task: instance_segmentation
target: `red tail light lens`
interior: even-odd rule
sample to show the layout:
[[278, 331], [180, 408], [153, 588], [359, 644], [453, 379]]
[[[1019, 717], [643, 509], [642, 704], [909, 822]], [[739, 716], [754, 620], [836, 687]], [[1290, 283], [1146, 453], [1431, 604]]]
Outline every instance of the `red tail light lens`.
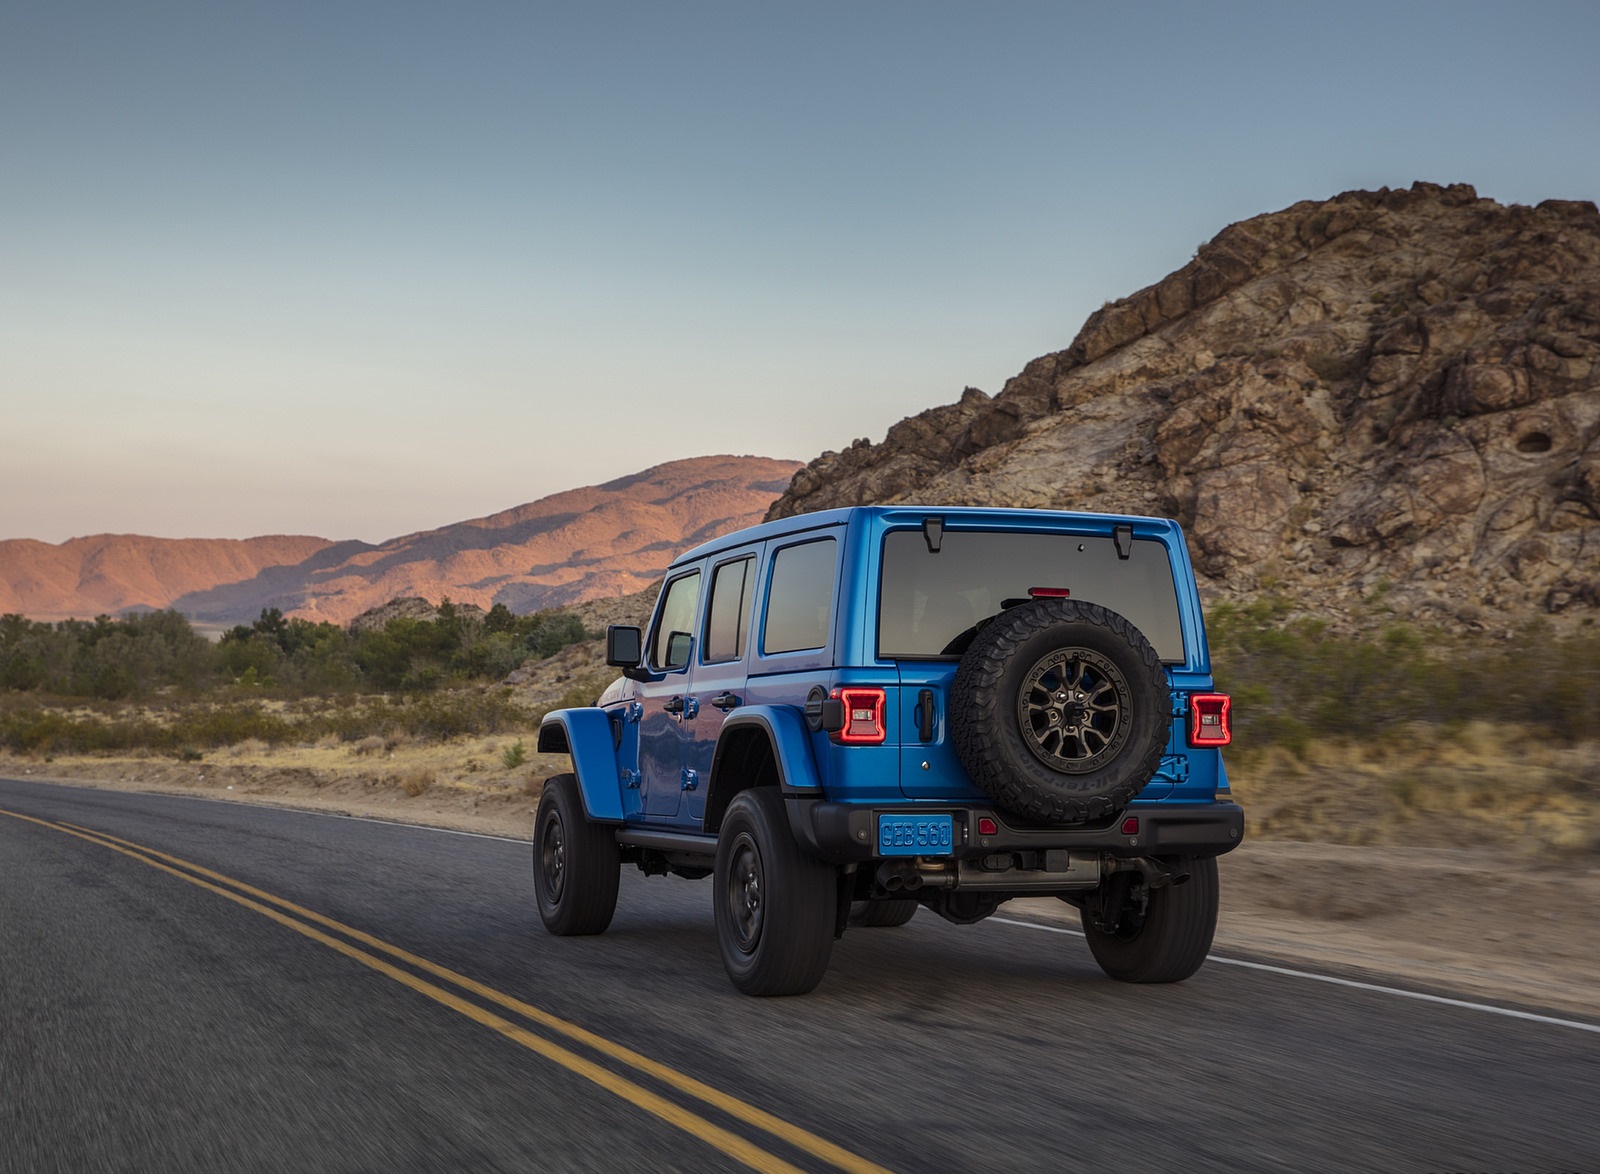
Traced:
[[1191, 694], [1188, 723], [1188, 742], [1191, 747], [1219, 747], [1231, 744], [1231, 699], [1227, 694]]
[[844, 710], [844, 727], [832, 735], [837, 742], [848, 745], [882, 744], [886, 738], [885, 712], [886, 708], [886, 691], [881, 688], [842, 688], [833, 690], [832, 697], [840, 701]]

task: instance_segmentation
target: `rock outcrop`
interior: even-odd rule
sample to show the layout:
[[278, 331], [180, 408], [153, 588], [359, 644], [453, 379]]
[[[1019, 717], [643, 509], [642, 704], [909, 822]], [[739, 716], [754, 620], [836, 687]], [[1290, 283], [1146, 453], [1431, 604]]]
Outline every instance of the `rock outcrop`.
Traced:
[[1600, 216], [1593, 203], [1549, 200], [1535, 207], [1498, 205], [1467, 186], [1417, 183], [1408, 190], [1356, 191], [1230, 225], [1170, 277], [1092, 314], [1068, 349], [1033, 360], [992, 399], [977, 391], [892, 427], [884, 441], [824, 455], [798, 473], [770, 516], [865, 502], [984, 504], [1167, 514], [1183, 521], [1208, 596], [1247, 597], [1273, 587], [1340, 616], [1376, 593], [1392, 609], [1451, 626], [1509, 625], [1538, 612], [1571, 627], [1600, 618]]
[[[441, 608], [425, 598], [413, 596], [397, 598], [370, 609], [351, 619], [347, 626], [350, 632], [356, 633], [383, 630], [390, 621], [403, 618], [423, 622], [435, 622], [440, 618]], [[487, 614], [483, 609], [469, 603], [453, 605], [459, 618], [470, 623], [481, 622]]]

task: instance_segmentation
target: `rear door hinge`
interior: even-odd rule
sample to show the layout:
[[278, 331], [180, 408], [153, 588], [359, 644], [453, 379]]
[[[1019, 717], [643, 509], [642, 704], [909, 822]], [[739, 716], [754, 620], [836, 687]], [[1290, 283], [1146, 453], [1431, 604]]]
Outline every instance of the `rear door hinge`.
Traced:
[[1189, 773], [1189, 761], [1187, 755], [1165, 755], [1161, 758], [1154, 778], [1166, 779], [1175, 784], [1181, 784], [1187, 781]]

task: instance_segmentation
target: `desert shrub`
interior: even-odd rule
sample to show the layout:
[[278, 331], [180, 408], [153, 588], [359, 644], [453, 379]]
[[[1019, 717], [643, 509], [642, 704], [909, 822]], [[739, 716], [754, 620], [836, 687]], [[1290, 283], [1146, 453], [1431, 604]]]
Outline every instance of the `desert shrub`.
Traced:
[[414, 798], [419, 796], [425, 792], [434, 784], [436, 777], [433, 771], [422, 768], [417, 768], [404, 773], [399, 780], [401, 788], [407, 796]]
[[334, 625], [286, 617], [276, 608], [265, 609], [253, 624], [234, 626], [214, 646], [197, 634], [182, 616], [172, 611], [48, 624], [13, 615], [0, 616], [0, 690], [100, 700], [146, 700], [166, 689], [198, 694], [219, 687], [235, 687], [253, 694], [262, 689], [278, 697], [330, 696], [368, 690], [431, 692], [470, 680], [499, 680], [531, 658], [546, 658], [572, 643], [593, 638], [574, 614], [550, 612], [517, 617], [498, 604], [484, 623], [470, 621], [446, 599], [435, 621], [396, 617], [380, 630], [350, 633]]
[[396, 727], [402, 732], [426, 739], [441, 740], [469, 735], [496, 734], [529, 727], [534, 716], [513, 700], [508, 690], [466, 691], [421, 696], [393, 710]]
[[527, 751], [523, 741], [519, 738], [515, 743], [505, 748], [502, 754], [502, 761], [505, 768], [514, 770], [527, 762]]
[[587, 632], [578, 616], [568, 613], [537, 613], [526, 618], [527, 627], [523, 634], [524, 645], [536, 658], [545, 659], [572, 644], [595, 638], [595, 634]]
[[181, 744], [191, 744], [211, 748], [228, 746], [250, 740], [258, 740], [272, 747], [304, 737], [304, 727], [253, 705], [220, 707], [198, 707], [178, 715], [172, 724], [171, 733]]
[[382, 689], [429, 689], [435, 687], [442, 676], [441, 668], [458, 646], [458, 636], [450, 629], [433, 622], [401, 617], [390, 621], [382, 630], [362, 634], [355, 643], [354, 659], [368, 685]]
[[103, 615], [92, 621], [70, 620], [52, 625], [13, 615], [0, 617], [0, 685], [8, 689], [110, 700], [147, 697], [164, 686], [194, 691], [210, 683], [215, 668], [212, 648], [177, 612], [161, 611], [115, 619]]
[[177, 748], [178, 741], [167, 727], [146, 717], [106, 717], [91, 713], [70, 712], [38, 705], [8, 706], [0, 716], [0, 746], [17, 753], [50, 755], [66, 754], [114, 753], [140, 748], [171, 752]]
[[1282, 601], [1263, 600], [1244, 607], [1223, 605], [1213, 609], [1208, 625], [1218, 686], [1235, 696], [1235, 732], [1240, 743], [1275, 744], [1301, 750], [1313, 739], [1371, 737], [1415, 723], [1449, 726], [1486, 718], [1527, 727], [1567, 743], [1600, 737], [1600, 637], [1559, 640], [1545, 625], [1531, 625], [1509, 640], [1445, 634], [1408, 623], [1392, 623], [1375, 634], [1340, 634], [1314, 619], [1284, 619]]

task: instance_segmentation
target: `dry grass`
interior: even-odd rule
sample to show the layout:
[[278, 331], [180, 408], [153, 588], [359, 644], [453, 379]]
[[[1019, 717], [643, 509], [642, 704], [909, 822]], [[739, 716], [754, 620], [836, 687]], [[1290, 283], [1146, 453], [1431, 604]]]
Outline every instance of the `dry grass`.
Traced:
[[402, 791], [411, 798], [419, 797], [431, 788], [437, 779], [433, 771], [422, 768], [413, 768], [402, 773], [399, 778], [399, 784]]
[[1279, 745], [1257, 752], [1237, 750], [1228, 757], [1235, 793], [1248, 812], [1253, 836], [1359, 845], [1496, 846], [1531, 855], [1600, 853], [1600, 744], [1560, 745], [1533, 730], [1478, 721], [1456, 730], [1422, 724], [1370, 739], [1316, 740], [1299, 753]]

